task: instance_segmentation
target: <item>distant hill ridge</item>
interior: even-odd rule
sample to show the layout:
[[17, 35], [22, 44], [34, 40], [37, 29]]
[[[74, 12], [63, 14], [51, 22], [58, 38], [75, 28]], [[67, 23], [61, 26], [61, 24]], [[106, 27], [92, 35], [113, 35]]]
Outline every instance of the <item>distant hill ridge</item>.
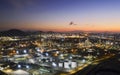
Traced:
[[29, 34], [25, 32], [18, 29], [11, 29], [7, 31], [2, 31], [0, 32], [0, 36], [25, 36]]

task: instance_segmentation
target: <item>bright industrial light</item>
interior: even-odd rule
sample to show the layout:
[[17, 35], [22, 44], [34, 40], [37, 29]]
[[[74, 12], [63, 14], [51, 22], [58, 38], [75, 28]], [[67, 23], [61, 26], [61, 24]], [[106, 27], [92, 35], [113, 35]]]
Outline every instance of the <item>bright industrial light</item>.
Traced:
[[58, 65], [54, 62], [53, 61], [52, 66], [56, 67]]
[[27, 53], [27, 51], [25, 50], [22, 52]]
[[56, 51], [57, 54], [59, 54], [59, 51]]
[[20, 51], [16, 51], [17, 55], [19, 52]]
[[63, 57], [63, 54], [59, 55], [62, 57]]
[[44, 54], [47, 56], [50, 54], [46, 53]]
[[21, 65], [18, 65], [18, 68], [21, 68]]
[[87, 61], [84, 59], [83, 58], [82, 63], [85, 63]]
[[72, 59], [72, 56], [68, 57], [71, 59]]
[[29, 68], [28, 64], [27, 66], [26, 64], [26, 68]]
[[36, 50], [39, 52], [40, 50], [37, 46]]

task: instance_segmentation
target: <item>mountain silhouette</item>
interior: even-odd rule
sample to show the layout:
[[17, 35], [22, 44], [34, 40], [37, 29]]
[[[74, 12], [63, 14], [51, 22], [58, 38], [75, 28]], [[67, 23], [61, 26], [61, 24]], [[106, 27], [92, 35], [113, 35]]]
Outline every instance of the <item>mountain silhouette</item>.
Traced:
[[27, 33], [18, 29], [11, 29], [7, 31], [4, 31], [0, 32], [0, 36], [24, 36], [29, 35]]

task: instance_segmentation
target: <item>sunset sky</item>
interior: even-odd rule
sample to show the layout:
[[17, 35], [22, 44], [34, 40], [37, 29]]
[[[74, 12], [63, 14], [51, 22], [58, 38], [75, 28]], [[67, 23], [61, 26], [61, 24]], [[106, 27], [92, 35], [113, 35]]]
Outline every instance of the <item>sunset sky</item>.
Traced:
[[[77, 30], [90, 31], [120, 31], [120, 0], [0, 0], [0, 30], [16, 29], [27, 30], [35, 30], [52, 31], [73, 31]], [[78, 25], [69, 25], [69, 24], [71, 21]]]

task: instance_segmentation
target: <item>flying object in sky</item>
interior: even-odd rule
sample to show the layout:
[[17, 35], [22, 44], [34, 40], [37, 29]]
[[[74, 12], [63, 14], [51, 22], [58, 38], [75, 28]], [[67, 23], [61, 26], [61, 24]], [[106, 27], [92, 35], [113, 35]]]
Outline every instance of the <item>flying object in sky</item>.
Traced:
[[68, 24], [71, 25], [78, 25], [76, 24], [72, 21]]

